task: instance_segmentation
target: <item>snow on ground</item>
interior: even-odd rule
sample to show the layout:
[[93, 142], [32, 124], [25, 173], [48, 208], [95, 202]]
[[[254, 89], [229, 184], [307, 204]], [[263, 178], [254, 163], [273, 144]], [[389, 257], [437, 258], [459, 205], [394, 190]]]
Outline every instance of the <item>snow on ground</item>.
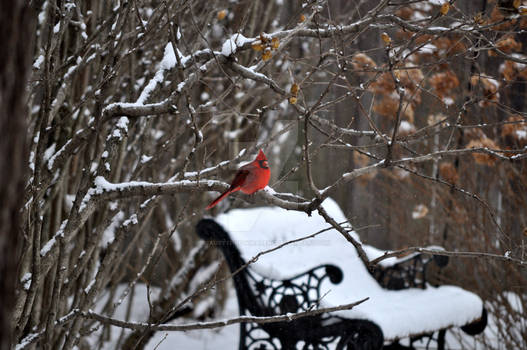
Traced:
[[[145, 348], [149, 350], [171, 350], [175, 349], [194, 350], [220, 350], [238, 349], [239, 325], [233, 325], [219, 329], [212, 329], [181, 332], [157, 332]], [[484, 334], [474, 337], [466, 335], [459, 329], [449, 330], [446, 335], [446, 348], [453, 350], [467, 349], [474, 350], [484, 350], [490, 348], [482, 342], [484, 338], [493, 345], [492, 349], [514, 350], [501, 347], [497, 344], [497, 322], [491, 313], [489, 319], [489, 324], [485, 330]], [[146, 297], [146, 286], [138, 283], [134, 294], [131, 319], [137, 321], [144, 321], [148, 312], [148, 303]], [[224, 309], [217, 319], [233, 318], [238, 316], [237, 302], [234, 290], [231, 289]], [[102, 349], [111, 350], [116, 349], [116, 342], [120, 334], [120, 329], [112, 326], [111, 339]], [[117, 310], [115, 318], [124, 319], [125, 312], [128, 301], [127, 299]], [[97, 343], [99, 332], [90, 338], [92, 346]], [[193, 322], [195, 320], [179, 319], [173, 323]], [[119, 286], [117, 296], [124, 290], [125, 286]], [[96, 310], [100, 309], [106, 300], [101, 300]], [[400, 344], [409, 345], [404, 339]]]
[[[157, 350], [191, 349], [202, 350], [232, 349], [234, 350], [238, 348], [239, 332], [239, 325], [232, 325], [226, 327], [215, 329], [200, 330], [183, 332], [158, 332], [149, 343], [147, 349], [153, 349], [159, 344]], [[218, 319], [234, 318], [238, 316], [238, 308], [234, 290], [233, 287], [224, 309], [221, 315], [218, 315]], [[181, 319], [175, 322], [182, 322]]]
[[[180, 332], [156, 332], [153, 337], [145, 348], [146, 349], [166, 350], [181, 349], [187, 350], [237, 349], [239, 336], [239, 325], [232, 325], [223, 328]], [[149, 309], [147, 297], [147, 287], [143, 284], [137, 284], [133, 294], [130, 321], [143, 322], [147, 319], [149, 313]], [[230, 292], [229, 297], [221, 314], [216, 317], [219, 319], [233, 318], [238, 316], [238, 307], [233, 287]], [[104, 344], [103, 350], [112, 350], [117, 349], [117, 342], [121, 333], [121, 329], [117, 327], [111, 327], [110, 340]], [[114, 318], [124, 320], [130, 297], [128, 297], [116, 310]], [[95, 349], [99, 339], [100, 330], [90, 337], [91, 348]], [[100, 311], [107, 301], [107, 295], [97, 303], [96, 311]], [[172, 323], [189, 323], [196, 320], [182, 319], [176, 319]], [[118, 287], [116, 295], [121, 295], [127, 286], [123, 285]], [[151, 287], [152, 294], [151, 298], [154, 299], [158, 291]], [[126, 329], [125, 334], [131, 333]]]

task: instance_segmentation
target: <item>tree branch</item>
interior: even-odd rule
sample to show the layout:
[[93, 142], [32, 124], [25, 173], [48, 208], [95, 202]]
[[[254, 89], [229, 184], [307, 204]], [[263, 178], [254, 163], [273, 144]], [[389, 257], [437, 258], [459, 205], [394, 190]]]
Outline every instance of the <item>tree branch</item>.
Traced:
[[223, 327], [234, 324], [245, 323], [254, 323], [261, 324], [281, 322], [290, 322], [300, 318], [319, 315], [324, 313], [328, 313], [345, 310], [350, 310], [356, 306], [368, 300], [370, 298], [365, 298], [356, 302], [342, 305], [334, 307], [330, 307], [295, 313], [266, 317], [242, 316], [221, 321], [203, 322], [191, 323], [178, 325], [174, 324], [159, 324], [159, 325], [144, 323], [128, 322], [104, 316], [100, 314], [90, 311], [80, 313], [83, 317], [96, 320], [105, 324], [116, 326], [122, 328], [137, 330], [143, 330], [147, 329], [157, 331], [185, 331], [201, 329], [207, 329]]

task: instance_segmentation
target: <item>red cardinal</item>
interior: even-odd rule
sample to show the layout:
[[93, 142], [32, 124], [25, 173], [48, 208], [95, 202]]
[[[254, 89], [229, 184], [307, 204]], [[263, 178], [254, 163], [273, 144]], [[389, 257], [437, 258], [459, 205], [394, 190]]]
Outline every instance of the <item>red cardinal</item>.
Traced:
[[266, 187], [270, 178], [270, 171], [267, 159], [261, 148], [255, 160], [250, 163], [243, 166], [238, 170], [229, 188], [217, 198], [208, 205], [206, 209], [211, 209], [231, 193], [241, 190], [244, 194], [251, 194]]

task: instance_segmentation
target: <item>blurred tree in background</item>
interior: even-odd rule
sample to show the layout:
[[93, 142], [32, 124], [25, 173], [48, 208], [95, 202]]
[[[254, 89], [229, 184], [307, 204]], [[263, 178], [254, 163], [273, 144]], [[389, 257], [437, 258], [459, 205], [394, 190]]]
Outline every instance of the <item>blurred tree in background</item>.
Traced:
[[34, 32], [35, 16], [30, 7], [24, 1], [0, 2], [0, 38], [4, 51], [0, 58], [0, 208], [0, 299], [3, 304], [0, 310], [0, 349], [10, 349], [11, 337], [11, 314], [14, 303], [18, 256], [17, 255], [18, 245], [22, 241], [21, 218], [20, 214], [24, 199], [18, 194], [24, 191], [27, 168], [26, 127], [28, 113], [26, 103], [26, 83], [33, 52], [31, 42]]
[[[252, 196], [234, 195], [213, 210], [213, 215], [233, 207], [270, 204], [311, 213], [329, 195], [337, 200], [365, 242], [387, 249], [438, 244], [449, 250], [493, 253], [525, 261], [527, 253], [527, 119], [526, 100], [527, 56], [526, 52], [527, 6], [526, 1], [345, 1], [339, 0], [317, 1], [64, 1], [32, 1], [37, 18], [31, 78], [29, 82], [27, 143], [29, 151], [22, 217], [23, 241], [19, 250], [18, 282], [12, 327], [19, 348], [69, 349], [102, 347], [110, 338], [110, 327], [82, 314], [104, 299], [102, 314], [113, 317], [116, 306], [126, 302], [139, 282], [154, 288], [144, 322], [166, 322], [180, 316], [204, 318], [219, 312], [226, 297], [225, 288], [210, 288], [186, 301], [202, 284], [227, 274], [218, 252], [197, 240], [192, 229], [216, 191], [223, 191], [239, 163], [251, 159], [261, 147], [272, 163], [271, 191], [262, 191]], [[498, 330], [514, 346], [526, 341], [525, 317], [508, 303], [513, 292], [526, 307], [526, 268], [497, 259], [454, 259], [442, 280], [469, 288], [494, 304], [493, 313], [508, 312]], [[151, 332], [121, 332], [116, 347], [127, 349], [147, 345]]]

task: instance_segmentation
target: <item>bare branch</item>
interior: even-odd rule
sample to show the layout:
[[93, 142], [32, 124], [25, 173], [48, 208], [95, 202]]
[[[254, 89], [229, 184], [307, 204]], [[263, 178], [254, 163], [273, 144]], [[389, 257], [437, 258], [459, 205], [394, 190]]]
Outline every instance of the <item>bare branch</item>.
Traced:
[[280, 322], [290, 322], [296, 319], [344, 310], [349, 310], [362, 303], [370, 298], [365, 298], [356, 302], [333, 307], [329, 307], [296, 313], [266, 317], [244, 316], [220, 321], [192, 323], [179, 325], [171, 324], [162, 324], [156, 325], [145, 323], [140, 323], [128, 322], [107, 317], [91, 311], [83, 312], [82, 316], [86, 318], [94, 319], [100, 322], [123, 328], [138, 330], [142, 330], [149, 329], [157, 331], [185, 331], [201, 329], [207, 329], [223, 327], [234, 324], [245, 323], [255, 323], [262, 324]]

